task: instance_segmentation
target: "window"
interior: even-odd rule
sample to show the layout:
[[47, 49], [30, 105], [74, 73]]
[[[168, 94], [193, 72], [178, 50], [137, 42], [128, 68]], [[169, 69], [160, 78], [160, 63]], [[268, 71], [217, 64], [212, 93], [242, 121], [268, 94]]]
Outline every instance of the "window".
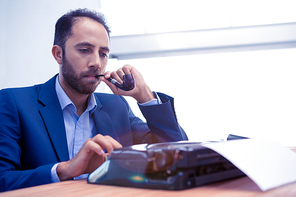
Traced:
[[154, 33], [208, 29], [260, 25], [282, 23], [296, 22], [295, 1], [293, 0], [206, 0], [123, 0], [101, 0], [101, 10], [106, 16], [112, 28], [112, 36], [150, 33]]
[[[140, 71], [152, 90], [166, 93], [174, 97], [177, 115], [179, 122], [188, 135], [190, 140], [196, 141], [225, 139], [229, 133], [254, 138], [265, 138], [275, 140], [285, 145], [296, 146], [296, 63], [296, 48], [265, 49], [263, 50], [226, 52], [178, 56], [122, 60], [110, 59], [107, 70], [114, 70], [128, 63]], [[247, 1], [229, 0], [185, 1], [165, 0], [101, 0], [102, 10], [106, 15], [111, 26], [112, 36], [144, 34], [224, 28], [296, 22], [296, 13], [293, 9], [293, 0], [274, 1], [270, 0], [251, 0]], [[127, 98], [135, 114], [142, 118], [141, 114], [136, 103], [131, 99]]]

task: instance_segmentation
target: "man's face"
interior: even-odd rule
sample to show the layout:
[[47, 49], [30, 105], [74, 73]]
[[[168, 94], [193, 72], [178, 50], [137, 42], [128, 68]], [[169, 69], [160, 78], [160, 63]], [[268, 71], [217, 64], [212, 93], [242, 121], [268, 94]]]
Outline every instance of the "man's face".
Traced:
[[68, 39], [65, 44], [65, 50], [62, 57], [62, 65], [60, 71], [60, 82], [63, 88], [71, 91], [75, 91], [81, 94], [88, 94], [93, 93], [101, 80], [96, 78], [95, 75], [104, 73], [108, 61], [109, 49], [109, 40], [108, 35], [104, 27], [99, 23], [93, 20], [83, 17], [85, 18], [79, 18], [77, 22], [73, 26], [72, 31], [72, 35]]

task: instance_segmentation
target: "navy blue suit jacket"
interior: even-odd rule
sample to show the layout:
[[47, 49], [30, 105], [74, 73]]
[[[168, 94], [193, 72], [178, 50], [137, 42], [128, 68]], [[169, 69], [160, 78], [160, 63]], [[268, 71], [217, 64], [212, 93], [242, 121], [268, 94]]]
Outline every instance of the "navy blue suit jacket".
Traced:
[[[18, 88], [4, 89], [0, 91], [0, 191], [15, 189], [50, 183], [51, 179], [50, 171], [55, 163], [69, 160], [63, 116], [62, 111], [55, 90], [55, 77], [54, 77], [44, 84], [23, 88]], [[147, 125], [134, 115], [125, 99], [121, 96], [117, 96], [112, 94], [95, 93], [96, 102], [98, 106], [94, 113], [95, 124], [99, 133], [103, 135], [109, 135], [125, 146], [141, 143], [153, 143], [157, 142], [186, 140], [187, 136], [178, 123], [175, 114], [173, 100], [171, 97], [158, 93], [163, 103], [164, 104], [150, 106], [140, 107], [143, 114], [146, 119]]]

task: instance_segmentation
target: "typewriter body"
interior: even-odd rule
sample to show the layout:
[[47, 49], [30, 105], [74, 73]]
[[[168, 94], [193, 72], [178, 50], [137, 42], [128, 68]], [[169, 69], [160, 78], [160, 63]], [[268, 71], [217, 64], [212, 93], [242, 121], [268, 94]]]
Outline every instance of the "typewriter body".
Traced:
[[145, 144], [131, 146], [113, 150], [109, 157], [101, 166], [88, 176], [88, 182], [98, 184], [123, 186], [143, 188], [163, 189], [172, 190], [181, 190], [224, 180], [245, 175], [230, 162], [221, 155], [197, 142], [182, 142], [173, 142], [153, 144], [149, 145]]

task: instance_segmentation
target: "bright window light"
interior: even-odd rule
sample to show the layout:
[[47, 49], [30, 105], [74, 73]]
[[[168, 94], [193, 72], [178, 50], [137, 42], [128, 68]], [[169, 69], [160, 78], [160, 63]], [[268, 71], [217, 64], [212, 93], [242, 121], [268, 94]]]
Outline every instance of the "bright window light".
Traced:
[[[111, 59], [106, 70], [116, 70], [126, 64], [130, 64], [140, 71], [152, 90], [165, 93], [175, 98], [175, 106], [179, 122], [188, 135], [190, 140], [197, 141], [225, 139], [228, 134], [234, 134], [254, 138], [272, 139], [286, 146], [296, 146], [296, 61], [295, 57], [296, 48], [280, 49], [192, 55], [173, 57], [166, 57], [126, 60], [117, 60]], [[191, 0], [184, 0], [180, 1], [172, 0], [101, 0], [102, 11], [106, 16], [111, 26], [112, 36], [179, 31], [184, 31], [270, 24], [296, 22], [296, 13], [294, 9], [294, 0], [250, 0], [246, 1], [236, 0]], [[135, 114], [143, 119], [136, 103], [133, 99], [127, 98]], [[105, 92], [112, 92], [104, 86]]]
[[[295, 60], [296, 49], [280, 49], [278, 50], [252, 51], [241, 52], [209, 54], [186, 56], [155, 58], [127, 60], [118, 61], [113, 59], [109, 62], [107, 70], [114, 70], [126, 64], [130, 64], [141, 72], [145, 80], [152, 90], [169, 94], [175, 98], [175, 106], [179, 122], [186, 132], [191, 140], [196, 141], [225, 139], [228, 134], [233, 134], [245, 136], [253, 138], [266, 138], [274, 140], [285, 145], [296, 146], [296, 126], [295, 122], [296, 118], [296, 58]], [[135, 101], [127, 97], [128, 100], [135, 114], [144, 120]], [[106, 92], [112, 92], [106, 87]]]
[[208, 0], [135, 0], [101, 0], [101, 10], [106, 16], [112, 28], [112, 36], [151, 33], [157, 33], [179, 31], [222, 28], [244, 26], [263, 25], [268, 24], [296, 22], [295, 1], [293, 0]]

